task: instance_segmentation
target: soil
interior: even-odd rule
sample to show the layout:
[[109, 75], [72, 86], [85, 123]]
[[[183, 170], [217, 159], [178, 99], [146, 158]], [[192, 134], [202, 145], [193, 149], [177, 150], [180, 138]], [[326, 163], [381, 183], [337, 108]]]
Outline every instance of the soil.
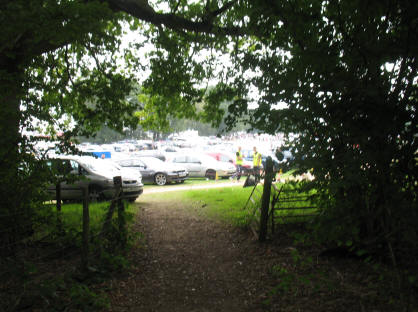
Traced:
[[253, 270], [252, 259], [258, 250], [258, 245], [254, 240], [250, 240], [240, 231], [198, 217], [185, 210], [181, 203], [154, 202], [139, 202], [141, 209], [139, 216], [139, 229], [145, 236], [146, 247], [135, 250], [134, 259], [137, 270], [135, 275], [126, 280], [119, 280], [120, 285], [119, 292], [112, 296], [112, 311], [254, 311], [254, 303], [259, 295], [257, 282], [263, 281], [258, 270]]
[[256, 240], [251, 232], [205, 219], [197, 210], [203, 207], [193, 207], [192, 203], [170, 202], [159, 199], [157, 193], [139, 199], [136, 203], [140, 209], [135, 228], [144, 235], [141, 243], [134, 247], [130, 255], [132, 267], [129, 272], [112, 280], [110, 286], [111, 311], [156, 311], [160, 312], [251, 311], [393, 311], [393, 306], [383, 304], [379, 289], [369, 288], [375, 279], [363, 262], [353, 259], [338, 260], [318, 257], [319, 250], [314, 247], [304, 247], [296, 246], [288, 228], [281, 228], [275, 240], [261, 244]]

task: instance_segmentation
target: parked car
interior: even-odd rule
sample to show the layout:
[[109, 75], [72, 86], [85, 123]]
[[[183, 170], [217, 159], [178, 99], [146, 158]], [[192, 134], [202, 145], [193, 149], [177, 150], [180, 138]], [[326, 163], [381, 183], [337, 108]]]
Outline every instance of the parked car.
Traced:
[[133, 158], [122, 159], [115, 161], [124, 168], [129, 168], [134, 169], [141, 173], [144, 182], [153, 183], [160, 185], [164, 185], [171, 182], [182, 183], [187, 179], [189, 174], [186, 169], [182, 166], [177, 165], [172, 163], [168, 163], [164, 162], [157, 158], [153, 157], [137, 157]]
[[160, 159], [161, 161], [165, 161], [166, 159], [166, 158], [163, 152], [159, 150], [152, 149], [150, 150], [145, 150], [137, 151], [131, 154], [131, 156], [136, 157], [152, 157]]
[[[121, 176], [122, 180], [122, 188], [123, 196], [130, 201], [134, 201], [143, 191], [142, 177], [136, 172], [126, 171], [121, 168], [117, 168], [115, 164], [109, 161], [86, 156], [62, 156], [46, 160], [46, 164], [63, 180], [60, 184], [61, 186], [61, 200], [78, 200], [82, 199], [83, 193], [83, 188], [87, 188], [89, 193], [89, 197], [91, 201], [111, 199], [115, 196], [115, 187], [113, 179], [116, 176]], [[55, 185], [50, 185], [47, 189], [48, 192], [55, 200], [56, 196], [56, 189]]]
[[[206, 154], [212, 157], [218, 161], [230, 163], [234, 164], [236, 167], [236, 159], [235, 155], [227, 153], [221, 152], [209, 152]], [[252, 163], [243, 159], [242, 169], [243, 167], [242, 173], [243, 175], [247, 175], [250, 170], [251, 172], [252, 164]]]
[[227, 162], [235, 164], [235, 159], [231, 156], [224, 153], [218, 152], [207, 152], [206, 154], [214, 158], [218, 161], [225, 162]]
[[227, 163], [218, 161], [212, 157], [205, 154], [178, 154], [173, 156], [169, 161], [173, 163], [180, 164], [186, 168], [189, 173], [189, 177], [206, 177], [212, 179], [214, 179], [216, 176], [226, 178], [232, 176], [236, 172], [236, 168], [233, 164], [226, 162]]

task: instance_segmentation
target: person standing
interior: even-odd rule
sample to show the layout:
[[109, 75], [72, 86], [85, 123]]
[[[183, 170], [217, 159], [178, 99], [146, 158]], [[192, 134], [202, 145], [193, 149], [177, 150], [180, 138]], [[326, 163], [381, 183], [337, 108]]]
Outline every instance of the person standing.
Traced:
[[241, 146], [238, 146], [238, 151], [236, 153], [236, 167], [237, 173], [236, 171], [237, 179], [237, 183], [240, 179], [242, 174], [243, 156], [241, 150]]
[[253, 150], [253, 170], [256, 182], [256, 183], [260, 181], [260, 172], [262, 168], [262, 157], [260, 153], [258, 152], [256, 147], [254, 145]]

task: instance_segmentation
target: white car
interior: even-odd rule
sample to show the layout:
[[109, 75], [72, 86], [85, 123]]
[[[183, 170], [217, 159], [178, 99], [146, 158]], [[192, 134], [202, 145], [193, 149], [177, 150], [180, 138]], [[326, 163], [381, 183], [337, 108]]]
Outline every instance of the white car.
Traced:
[[235, 166], [231, 163], [220, 162], [215, 159], [214, 158], [204, 154], [177, 154], [172, 156], [169, 161], [173, 163], [179, 164], [184, 167], [189, 173], [189, 177], [205, 177], [211, 179], [215, 179], [216, 175], [219, 177], [226, 178], [231, 176], [235, 174], [236, 170]]
[[[130, 201], [134, 201], [143, 191], [142, 177], [138, 172], [126, 170], [121, 168], [112, 162], [87, 156], [82, 157], [78, 156], [58, 156], [58, 157], [46, 160], [47, 165], [57, 174], [62, 177], [66, 176], [70, 178], [71, 182], [61, 181], [61, 198], [64, 200], [80, 200], [82, 197], [82, 190], [85, 186], [88, 189], [90, 200], [95, 200], [112, 199], [115, 194], [115, 187], [113, 179], [116, 176], [122, 176], [122, 186], [123, 196]], [[50, 185], [47, 190], [55, 199], [55, 185]]]

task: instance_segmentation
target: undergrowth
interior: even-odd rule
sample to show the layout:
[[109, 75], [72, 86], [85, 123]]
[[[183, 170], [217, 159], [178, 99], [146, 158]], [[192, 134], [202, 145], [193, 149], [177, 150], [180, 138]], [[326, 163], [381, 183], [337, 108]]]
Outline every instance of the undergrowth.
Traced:
[[46, 205], [39, 214], [32, 239], [25, 247], [20, 249], [20, 253], [1, 260], [0, 305], [0, 311], [34, 310], [55, 311], [101, 311], [109, 307], [109, 302], [105, 290], [97, 286], [117, 272], [125, 270], [130, 264], [125, 255], [140, 235], [131, 230], [135, 213], [135, 207], [125, 203], [124, 218], [126, 225], [121, 233], [116, 210], [106, 233], [102, 233], [104, 217], [111, 203], [94, 203], [89, 205], [90, 215], [90, 234], [88, 267], [81, 266], [80, 258], [82, 247], [82, 204], [62, 205], [62, 213], [58, 214], [54, 211], [54, 207]]

